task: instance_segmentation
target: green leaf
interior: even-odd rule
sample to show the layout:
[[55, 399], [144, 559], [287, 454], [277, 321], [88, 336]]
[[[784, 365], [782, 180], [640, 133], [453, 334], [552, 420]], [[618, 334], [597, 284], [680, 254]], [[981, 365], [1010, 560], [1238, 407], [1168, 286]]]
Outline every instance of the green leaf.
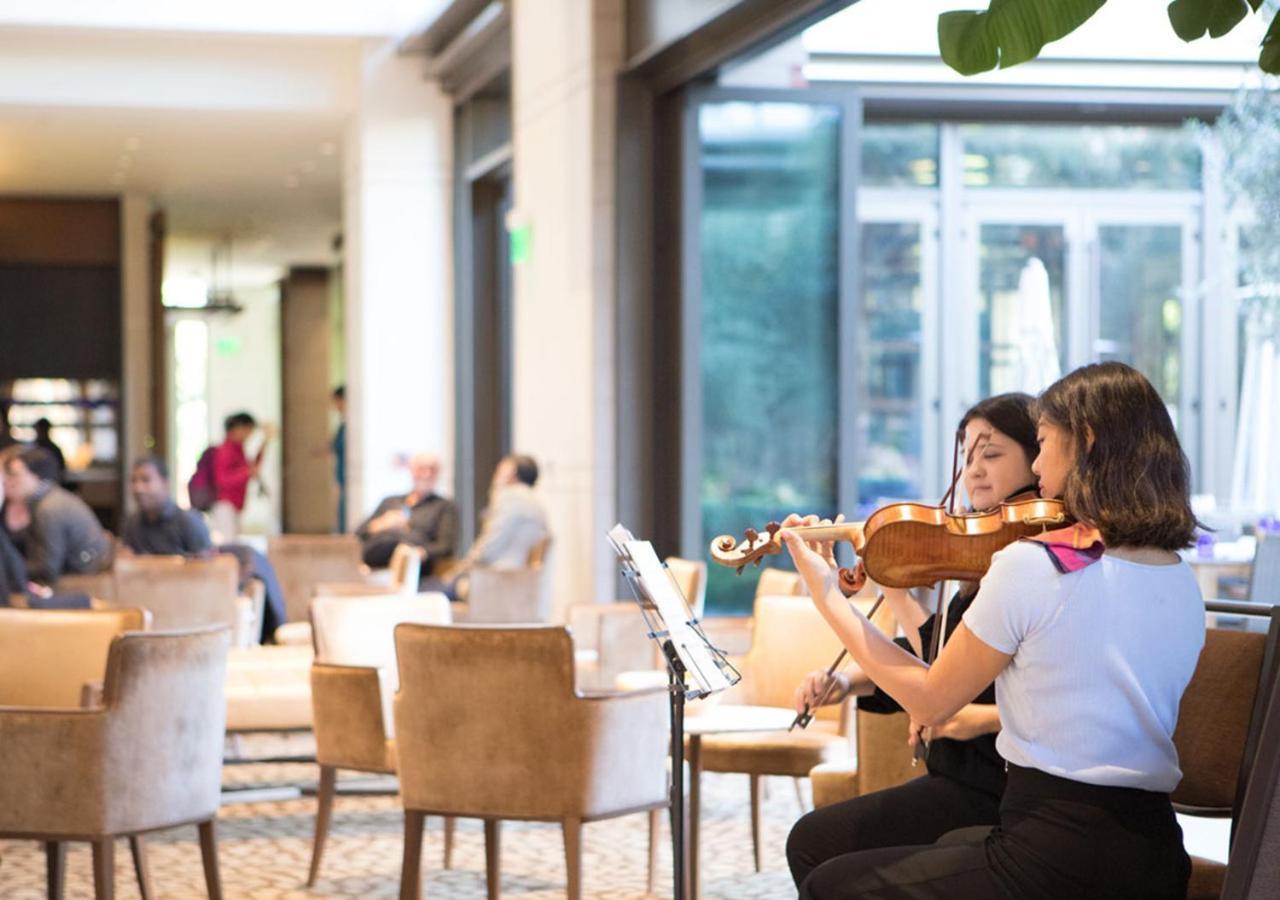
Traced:
[[1168, 7], [1169, 20], [1178, 36], [1185, 41], [1192, 41], [1204, 36], [1206, 32], [1213, 38], [1221, 37], [1231, 31], [1248, 13], [1249, 7], [1244, 0], [1173, 0]]
[[1263, 40], [1259, 61], [1260, 69], [1269, 74], [1280, 75], [1280, 14], [1277, 14], [1273, 19]]
[[1000, 67], [1006, 68], [1035, 58], [1046, 43], [1057, 40], [1073, 31], [1094, 14], [1107, 0], [991, 0], [988, 11], [954, 11], [941, 14], [938, 21], [939, 48], [943, 60], [960, 74], [970, 75]]

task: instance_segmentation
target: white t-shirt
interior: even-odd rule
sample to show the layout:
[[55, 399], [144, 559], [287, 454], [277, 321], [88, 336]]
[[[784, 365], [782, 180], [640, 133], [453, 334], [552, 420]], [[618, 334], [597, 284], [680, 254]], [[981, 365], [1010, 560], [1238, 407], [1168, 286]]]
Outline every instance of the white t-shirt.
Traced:
[[1130, 787], [1169, 793], [1182, 776], [1172, 739], [1181, 697], [1193, 673], [1205, 637], [1204, 607], [1195, 578], [1187, 564], [1145, 565], [1107, 556], [1074, 573], [1060, 574], [1043, 546], [1020, 541], [997, 553], [963, 622], [984, 643], [1014, 658], [996, 680], [996, 697], [1002, 726], [996, 748], [1007, 761], [1087, 784]]

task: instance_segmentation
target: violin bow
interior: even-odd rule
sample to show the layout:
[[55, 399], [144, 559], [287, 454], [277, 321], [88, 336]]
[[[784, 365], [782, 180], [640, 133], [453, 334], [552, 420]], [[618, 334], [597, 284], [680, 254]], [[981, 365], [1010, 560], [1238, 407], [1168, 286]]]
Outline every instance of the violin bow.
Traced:
[[[847, 656], [847, 650], [842, 649], [837, 657], [826, 671], [826, 686], [817, 703], [813, 706], [806, 704], [803, 711], [799, 713], [788, 728], [788, 733], [797, 728], [805, 729], [810, 723], [817, 708], [825, 705], [831, 693], [835, 683], [834, 675], [837, 669]], [[884, 600], [884, 595], [880, 593], [867, 616], [868, 620], [873, 618]]]
[[[944, 601], [946, 581], [938, 582], [934, 619], [934, 625], [928, 648], [922, 648], [925, 653], [924, 662], [931, 665], [937, 658], [943, 643], [943, 636], [946, 629], [946, 612]], [[940, 505], [947, 505], [949, 513], [954, 514], [957, 487], [964, 469], [959, 466], [960, 451], [964, 438], [964, 432], [958, 429], [953, 446], [953, 467], [951, 483]], [[973, 445], [965, 455], [965, 467], [971, 465], [976, 453], [991, 440], [991, 432], [982, 432], [976, 437]], [[912, 766], [917, 765], [920, 760], [926, 757], [930, 741], [924, 738], [923, 729], [913, 751]]]

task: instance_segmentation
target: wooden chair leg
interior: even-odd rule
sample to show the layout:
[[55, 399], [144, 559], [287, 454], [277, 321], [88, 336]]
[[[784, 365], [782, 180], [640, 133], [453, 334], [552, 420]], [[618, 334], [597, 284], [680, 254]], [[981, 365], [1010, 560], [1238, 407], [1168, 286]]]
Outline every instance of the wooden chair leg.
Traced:
[[760, 833], [761, 803], [761, 776], [752, 773], [750, 777], [750, 810], [753, 856], [756, 873], [761, 872], [761, 837]]
[[92, 853], [94, 877], [94, 892], [95, 900], [112, 900], [114, 893], [114, 840], [109, 838], [92, 841]]
[[646, 893], [652, 896], [655, 892], [657, 862], [658, 864], [658, 850], [660, 834], [660, 825], [663, 809], [659, 808], [649, 811], [649, 839], [647, 869]]
[[45, 843], [47, 878], [47, 895], [50, 900], [62, 900], [65, 887], [65, 843], [57, 841], [50, 841]]
[[454, 846], [456, 827], [456, 817], [447, 815], [444, 819], [444, 869], [448, 870], [452, 868]]
[[313, 848], [308, 878], [306, 883], [308, 887], [312, 887], [317, 879], [330, 824], [336, 786], [336, 768], [331, 766], [321, 766], [317, 797], [317, 808], [313, 841]]
[[421, 896], [421, 854], [423, 834], [425, 822], [425, 813], [406, 808], [404, 823], [404, 839], [400, 896], [402, 900], [418, 900]]
[[141, 900], [151, 900], [155, 895], [151, 883], [145, 850], [144, 838], [139, 835], [133, 835], [128, 838]]
[[211, 819], [201, 823], [198, 827], [202, 861], [209, 900], [222, 900], [222, 892], [217, 851], [215, 820]]
[[582, 821], [578, 819], [566, 819], [562, 821], [567, 876], [566, 895], [569, 900], [581, 900], [581, 868], [582, 848], [581, 844], [582, 830]]
[[487, 819], [484, 822], [484, 833], [486, 868], [486, 884], [488, 900], [498, 900], [500, 893], [500, 861], [501, 843], [500, 838], [501, 820]]

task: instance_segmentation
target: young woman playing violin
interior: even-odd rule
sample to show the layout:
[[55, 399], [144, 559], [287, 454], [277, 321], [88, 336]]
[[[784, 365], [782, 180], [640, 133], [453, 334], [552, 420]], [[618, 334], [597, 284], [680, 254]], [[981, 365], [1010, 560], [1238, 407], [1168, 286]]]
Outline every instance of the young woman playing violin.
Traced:
[[827, 557], [790, 530], [783, 537], [820, 611], [864, 672], [926, 727], [945, 723], [994, 679], [1001, 724], [997, 746], [1009, 769], [997, 828], [957, 829], [931, 844], [865, 850], [829, 860], [813, 870], [801, 885], [802, 898], [1184, 898], [1190, 867], [1168, 794], [1181, 777], [1172, 737], [1181, 697], [1196, 664], [1204, 636], [1203, 607], [1194, 576], [1174, 551], [1191, 543], [1196, 523], [1190, 508], [1188, 466], [1164, 403], [1144, 376], [1120, 362], [1077, 369], [1050, 387], [1037, 402], [1040, 453], [1033, 466], [1044, 496], [1061, 498], [1077, 525], [1040, 539], [1014, 543], [995, 555], [973, 603], [933, 666], [927, 666], [888, 639], [844, 599]]
[[[996, 751], [995, 735], [1000, 726], [992, 684], [946, 722], [931, 729], [926, 774], [907, 783], [818, 809], [800, 818], [788, 837], [787, 858], [797, 886], [822, 862], [856, 851], [895, 846], [931, 843], [945, 833], [961, 827], [996, 824], [1005, 783], [1004, 762]], [[1032, 465], [1037, 453], [1036, 426], [1031, 413], [1032, 396], [1012, 392], [988, 398], [967, 411], [959, 424], [966, 460], [962, 482], [974, 511], [991, 510], [1004, 501], [1038, 495]], [[852, 693], [859, 695], [859, 709], [888, 715], [903, 708], [854, 665], [837, 674], [829, 695], [826, 671], [811, 672], [795, 693], [797, 709], [812, 708], [825, 696], [828, 703], [839, 702]], [[920, 657], [931, 641], [935, 620], [903, 589], [884, 588], [883, 593], [906, 637], [897, 642]], [[945, 631], [949, 639], [977, 592], [977, 583], [963, 583], [948, 605]], [[914, 723], [908, 738], [913, 747], [921, 737]], [[800, 524], [799, 516], [783, 525]]]

